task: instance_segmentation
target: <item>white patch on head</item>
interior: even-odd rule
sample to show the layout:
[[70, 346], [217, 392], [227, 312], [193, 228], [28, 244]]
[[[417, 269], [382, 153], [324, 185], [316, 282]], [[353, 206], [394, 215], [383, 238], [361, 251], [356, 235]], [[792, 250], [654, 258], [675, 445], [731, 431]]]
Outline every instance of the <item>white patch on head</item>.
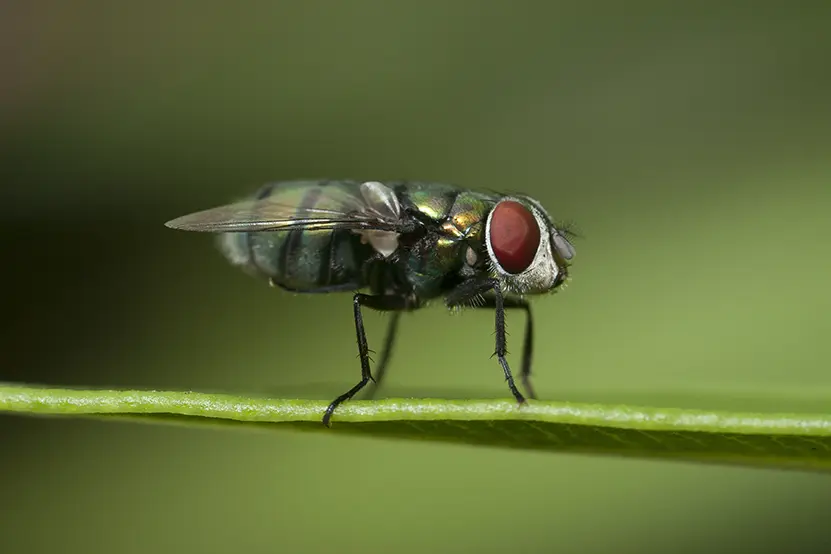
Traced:
[[510, 274], [501, 267], [493, 250], [490, 237], [491, 221], [494, 210], [489, 213], [486, 223], [485, 234], [485, 241], [490, 261], [491, 268], [510, 291], [519, 294], [530, 294], [547, 292], [552, 289], [560, 273], [560, 269], [552, 256], [551, 233], [546, 217], [536, 205], [519, 198], [506, 197], [499, 201], [514, 201], [520, 203], [531, 211], [540, 230], [540, 241], [534, 258], [530, 265], [523, 272], [516, 274]]
[[567, 238], [558, 232], [554, 236], [553, 240], [554, 242], [554, 246], [562, 258], [566, 260], [571, 260], [576, 253], [574, 247]]

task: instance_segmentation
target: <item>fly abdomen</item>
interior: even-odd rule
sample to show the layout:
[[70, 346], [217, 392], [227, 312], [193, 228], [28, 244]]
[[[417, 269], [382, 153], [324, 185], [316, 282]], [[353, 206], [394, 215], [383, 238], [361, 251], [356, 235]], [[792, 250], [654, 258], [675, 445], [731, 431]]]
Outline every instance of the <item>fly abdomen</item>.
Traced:
[[[362, 275], [363, 262], [372, 254], [371, 246], [362, 243], [360, 236], [348, 230], [328, 230], [300, 228], [278, 231], [231, 232], [220, 235], [220, 247], [225, 256], [231, 263], [256, 276], [268, 278], [274, 283], [290, 290], [305, 291], [357, 288], [364, 286]], [[339, 183], [312, 185], [298, 183], [298, 187], [283, 183], [281, 187], [265, 186], [255, 195], [259, 199], [266, 198], [302, 209], [328, 209], [326, 198], [321, 193], [324, 188], [337, 187]]]

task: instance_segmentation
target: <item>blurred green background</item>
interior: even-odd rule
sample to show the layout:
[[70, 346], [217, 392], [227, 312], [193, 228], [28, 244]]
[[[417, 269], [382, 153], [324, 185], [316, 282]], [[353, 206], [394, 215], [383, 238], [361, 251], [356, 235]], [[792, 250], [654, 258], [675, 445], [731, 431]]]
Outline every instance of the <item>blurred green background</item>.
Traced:
[[[536, 385], [541, 398], [712, 408], [827, 411], [831, 405], [829, 257], [831, 148], [831, 4], [756, 4], [637, 2], [330, 2], [142, 2], [54, 1], [0, 3], [0, 230], [4, 280], [0, 380], [72, 386], [171, 388], [332, 399], [360, 376], [348, 297], [294, 297], [271, 289], [225, 264], [209, 237], [164, 229], [167, 219], [249, 194], [265, 181], [305, 177], [404, 178], [446, 181], [472, 187], [518, 189], [538, 197], [557, 218], [573, 220], [583, 234], [567, 292], [536, 302]], [[134, 424], [3, 417], [0, 528], [4, 552], [557, 552], [827, 551], [831, 480], [820, 475], [299, 434], [155, 427]], [[468, 312], [454, 318], [438, 307], [405, 318], [384, 394], [504, 398], [507, 392], [492, 353], [492, 315]], [[385, 317], [366, 316], [370, 345], [380, 349]], [[510, 318], [517, 353], [523, 318]]]

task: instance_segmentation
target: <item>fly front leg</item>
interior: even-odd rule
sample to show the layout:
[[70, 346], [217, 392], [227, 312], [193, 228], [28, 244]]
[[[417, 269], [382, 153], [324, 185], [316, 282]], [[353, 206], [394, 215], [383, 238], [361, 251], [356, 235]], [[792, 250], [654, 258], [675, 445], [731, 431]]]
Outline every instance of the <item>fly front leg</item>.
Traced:
[[511, 393], [521, 405], [526, 400], [516, 386], [506, 357], [507, 351], [505, 325], [505, 300], [503, 296], [500, 283], [497, 279], [486, 279], [484, 280], [472, 280], [461, 284], [446, 297], [446, 303], [449, 307], [462, 306], [488, 293], [492, 296], [495, 313], [495, 320], [496, 342], [494, 355], [496, 355], [502, 368]]
[[361, 367], [361, 380], [353, 387], [330, 403], [323, 417], [322, 423], [328, 427], [333, 413], [337, 406], [350, 399], [367, 385], [373, 379], [370, 369], [369, 351], [363, 321], [361, 307], [365, 306], [380, 311], [400, 311], [410, 308], [410, 299], [404, 296], [386, 295], [375, 296], [358, 293], [353, 296], [353, 306], [357, 340]]
[[[535, 399], [537, 398], [530, 379], [531, 373], [533, 350], [533, 319], [530, 305], [525, 299], [507, 297], [503, 299], [503, 307], [506, 309], [521, 309], [525, 311], [527, 323], [523, 342], [523, 346], [520, 377], [522, 384], [530, 398]], [[496, 300], [492, 297], [485, 297], [485, 304], [477, 304], [472, 307], [477, 308], [482, 308], [495, 309], [496, 305]]]

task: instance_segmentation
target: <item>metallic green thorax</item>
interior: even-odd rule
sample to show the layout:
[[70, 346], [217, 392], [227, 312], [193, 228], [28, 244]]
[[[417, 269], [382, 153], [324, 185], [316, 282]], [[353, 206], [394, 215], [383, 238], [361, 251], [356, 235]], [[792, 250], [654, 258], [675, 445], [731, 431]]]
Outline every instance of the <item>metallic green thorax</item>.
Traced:
[[[448, 288], [462, 281], [468, 272], [486, 266], [487, 255], [484, 239], [486, 217], [498, 198], [467, 190], [462, 190], [448, 185], [427, 183], [411, 183], [397, 190], [403, 203], [409, 202], [413, 207], [435, 223], [442, 233], [436, 237], [426, 237], [407, 253], [407, 277], [419, 297], [426, 298], [435, 297]], [[472, 266], [467, 260], [476, 261]]]
[[[414, 232], [401, 235], [398, 251], [386, 260], [359, 233], [351, 230], [320, 230], [298, 229], [273, 232], [237, 232], [220, 235], [221, 245], [227, 257], [250, 272], [271, 279], [275, 284], [290, 290], [310, 292], [350, 291], [369, 288], [374, 294], [410, 292], [423, 300], [438, 296], [476, 271], [487, 270], [487, 255], [484, 238], [486, 217], [499, 197], [438, 183], [387, 183], [395, 192], [402, 209], [415, 214], [420, 223]], [[265, 187], [256, 195], [300, 208], [343, 209], [332, 199], [338, 196], [330, 187], [340, 188], [346, 193], [354, 191], [355, 182], [334, 181], [317, 183], [297, 182]]]

